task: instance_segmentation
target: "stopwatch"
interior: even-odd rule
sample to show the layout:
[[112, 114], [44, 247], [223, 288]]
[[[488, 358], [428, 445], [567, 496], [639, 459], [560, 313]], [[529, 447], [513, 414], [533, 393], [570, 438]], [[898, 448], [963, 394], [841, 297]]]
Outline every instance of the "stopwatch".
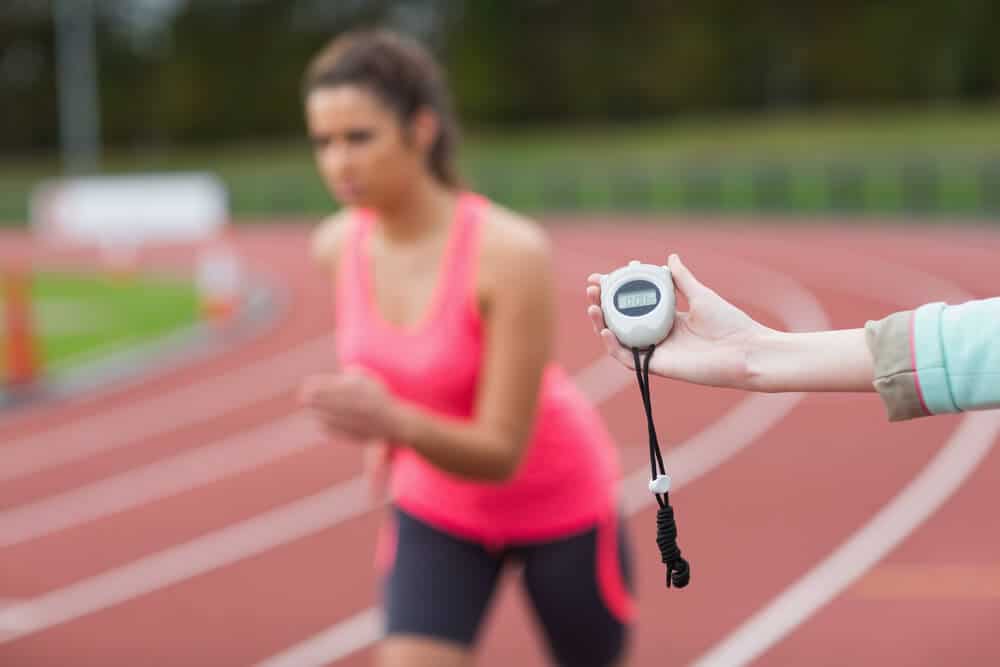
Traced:
[[647, 264], [632, 259], [627, 265], [601, 277], [601, 305], [607, 326], [625, 347], [644, 349], [655, 345], [664, 339], [672, 327], [675, 316], [676, 300], [670, 269], [666, 266]]
[[606, 324], [621, 344], [630, 349], [645, 411], [649, 433], [650, 471], [649, 491], [654, 495], [659, 506], [657, 514], [657, 542], [662, 561], [667, 567], [666, 586], [686, 587], [690, 580], [690, 566], [677, 545], [677, 529], [673, 510], [669, 498], [672, 482], [666, 471], [653, 420], [649, 382], [649, 364], [658, 344], [667, 337], [675, 321], [676, 299], [672, 277], [668, 267], [643, 263], [633, 259], [627, 265], [601, 277], [601, 306]]

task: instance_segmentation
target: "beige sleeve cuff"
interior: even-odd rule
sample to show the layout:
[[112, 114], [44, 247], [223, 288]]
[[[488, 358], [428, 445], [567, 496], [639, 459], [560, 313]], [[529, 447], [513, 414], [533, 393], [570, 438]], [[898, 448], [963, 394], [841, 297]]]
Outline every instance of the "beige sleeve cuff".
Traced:
[[867, 344], [873, 359], [874, 377], [873, 386], [882, 398], [889, 421], [900, 421], [928, 415], [919, 394], [916, 371], [912, 362], [910, 333], [913, 311], [902, 311], [890, 315], [880, 320], [867, 322], [865, 328]]

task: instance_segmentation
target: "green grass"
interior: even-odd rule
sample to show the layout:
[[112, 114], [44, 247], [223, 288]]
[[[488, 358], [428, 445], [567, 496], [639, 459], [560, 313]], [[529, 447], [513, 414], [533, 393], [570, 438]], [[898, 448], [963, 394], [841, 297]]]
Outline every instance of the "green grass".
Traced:
[[[41, 273], [33, 278], [31, 289], [33, 319], [40, 341], [39, 350], [47, 375], [55, 376], [82, 363], [96, 360], [116, 350], [156, 339], [193, 323], [198, 316], [198, 301], [194, 286], [189, 282], [164, 278], [117, 279], [106, 277], [65, 273]], [[5, 375], [6, 357], [0, 360], [0, 376]]]
[[[708, 117], [616, 126], [543, 127], [504, 131], [481, 128], [466, 133], [461, 165], [474, 187], [512, 206], [529, 210], [676, 210], [907, 213], [1000, 216], [1000, 107], [988, 106], [974, 109], [888, 110], [877, 112], [838, 112]], [[230, 189], [233, 212], [238, 218], [320, 214], [334, 207], [315, 171], [306, 142], [299, 140], [224, 147], [108, 155], [103, 167], [106, 172], [203, 169], [219, 173]], [[25, 220], [27, 195], [35, 181], [57, 174], [57, 165], [51, 158], [0, 163], [0, 220], [15, 222]], [[906, 187], [905, 170], [929, 160], [935, 168], [929, 187]]]

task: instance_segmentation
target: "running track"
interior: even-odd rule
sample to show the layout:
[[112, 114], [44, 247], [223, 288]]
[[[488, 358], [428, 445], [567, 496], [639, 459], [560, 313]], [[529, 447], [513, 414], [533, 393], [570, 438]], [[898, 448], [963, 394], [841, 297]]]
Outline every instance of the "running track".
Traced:
[[[558, 356], [601, 410], [620, 444], [626, 472], [621, 488], [637, 559], [640, 617], [633, 650], [636, 665], [1000, 665], [1000, 541], [994, 516], [1000, 482], [1000, 413], [979, 413], [889, 425], [875, 395], [754, 396], [653, 381], [653, 402], [669, 469], [683, 486], [674, 496], [683, 551], [692, 563], [693, 583], [685, 590], [666, 590], [655, 544], [655, 517], [645, 485], [645, 430], [634, 377], [605, 359], [584, 315], [584, 277], [635, 257], [654, 262], [677, 250], [701, 278], [766, 322], [799, 330], [852, 325], [935, 298], [950, 301], [997, 294], [1000, 233], [982, 229], [770, 225], [676, 220], [664, 225], [593, 219], [583, 224], [553, 224], [561, 296]], [[360, 452], [323, 438], [294, 408], [294, 385], [303, 374], [332, 366], [328, 288], [306, 263], [306, 227], [258, 226], [243, 230], [239, 250], [287, 299], [279, 321], [260, 335], [138, 383], [64, 403], [0, 415], [0, 664], [16, 667], [42, 665], [367, 665], [378, 621], [372, 555], [381, 508], [370, 506], [359, 481]], [[511, 572], [483, 637], [481, 665], [546, 664]], [[9, 234], [0, 238], [5, 251], [32, 251], [26, 240]], [[164, 252], [149, 261], [182, 264], [186, 253]]]

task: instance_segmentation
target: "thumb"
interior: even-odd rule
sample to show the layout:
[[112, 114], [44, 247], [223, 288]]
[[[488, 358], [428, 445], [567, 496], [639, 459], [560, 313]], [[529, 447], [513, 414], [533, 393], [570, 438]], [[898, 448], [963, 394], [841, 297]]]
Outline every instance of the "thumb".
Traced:
[[680, 291], [689, 302], [695, 297], [708, 291], [706, 287], [696, 279], [692, 272], [684, 265], [677, 254], [671, 254], [668, 259], [668, 266], [675, 284]]

